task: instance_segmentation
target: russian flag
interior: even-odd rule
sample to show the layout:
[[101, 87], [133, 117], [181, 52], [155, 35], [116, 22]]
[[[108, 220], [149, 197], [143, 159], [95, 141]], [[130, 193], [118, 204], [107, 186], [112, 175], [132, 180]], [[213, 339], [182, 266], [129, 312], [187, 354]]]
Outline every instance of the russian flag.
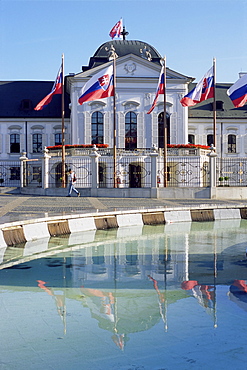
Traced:
[[39, 102], [34, 109], [35, 110], [41, 110], [48, 105], [51, 101], [53, 97], [53, 95], [60, 94], [62, 94], [63, 77], [62, 74], [63, 74], [62, 70], [62, 66], [61, 66], [58, 73], [55, 81], [51, 91], [48, 95]]
[[193, 106], [203, 101], [214, 97], [214, 74], [213, 67], [210, 68], [210, 69], [202, 78], [197, 84], [196, 87], [180, 100], [182, 106], [186, 107]]
[[164, 67], [163, 65], [160, 74], [157, 88], [155, 97], [152, 105], [150, 109], [147, 113], [148, 114], [150, 114], [152, 112], [156, 105], [158, 98], [158, 97], [160, 94], [164, 94]]
[[120, 38], [122, 37], [121, 32], [122, 34], [123, 28], [122, 19], [119, 19], [121, 20], [117, 22], [111, 30], [109, 34], [112, 39], [116, 38]]
[[78, 101], [81, 105], [85, 102], [100, 99], [106, 98], [114, 95], [113, 76], [113, 67], [112, 63], [109, 67], [101, 71], [93, 76], [83, 87], [80, 94]]
[[227, 93], [232, 101], [235, 107], [238, 108], [244, 106], [247, 100], [247, 73], [246, 73], [231, 86], [227, 91]]

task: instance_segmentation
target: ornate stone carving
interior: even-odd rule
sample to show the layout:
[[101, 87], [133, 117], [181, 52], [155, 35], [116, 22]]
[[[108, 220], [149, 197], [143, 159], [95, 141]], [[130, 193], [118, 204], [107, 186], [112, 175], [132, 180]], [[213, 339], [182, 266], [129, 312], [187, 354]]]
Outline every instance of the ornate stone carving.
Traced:
[[149, 48], [149, 50], [148, 51], [146, 44], [145, 47], [142, 49], [140, 49], [140, 53], [142, 58], [147, 59], [149, 61], [153, 60], [152, 59], [151, 53]]
[[124, 68], [128, 75], [129, 74], [134, 75], [134, 73], [136, 69], [136, 63], [132, 62], [133, 63], [126, 63], [124, 66]]

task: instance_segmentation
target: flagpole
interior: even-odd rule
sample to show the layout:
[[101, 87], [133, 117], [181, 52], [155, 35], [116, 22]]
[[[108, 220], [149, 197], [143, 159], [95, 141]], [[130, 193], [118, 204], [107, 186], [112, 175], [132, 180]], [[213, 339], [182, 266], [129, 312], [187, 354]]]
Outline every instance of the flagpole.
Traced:
[[117, 156], [116, 143], [116, 59], [118, 56], [115, 51], [113, 44], [112, 43], [110, 49], [106, 48], [107, 51], [109, 51], [109, 60], [114, 62], [113, 63], [113, 93], [114, 91], [113, 98], [113, 187], [115, 188], [117, 187], [116, 174], [116, 160]]
[[113, 157], [114, 175], [114, 188], [118, 187], [117, 186], [116, 177], [116, 159], [117, 155], [116, 144], [116, 94], [115, 90], [116, 84], [116, 56], [114, 52], [113, 65], [113, 87], [114, 91], [113, 100], [113, 130], [114, 134], [113, 141]]
[[62, 105], [62, 127], [62, 187], [64, 188], [66, 187], [65, 174], [65, 136], [64, 117], [65, 112], [64, 105], [64, 54], [62, 54]]
[[164, 74], [164, 87], [163, 91], [164, 99], [164, 113], [163, 117], [164, 137], [164, 187], [167, 187], [167, 126], [166, 107], [166, 57], [164, 56], [165, 57], [161, 60], [163, 64]]
[[213, 108], [213, 137], [215, 152], [216, 152], [216, 119], [216, 58], [213, 58], [213, 64], [214, 82], [214, 91]]

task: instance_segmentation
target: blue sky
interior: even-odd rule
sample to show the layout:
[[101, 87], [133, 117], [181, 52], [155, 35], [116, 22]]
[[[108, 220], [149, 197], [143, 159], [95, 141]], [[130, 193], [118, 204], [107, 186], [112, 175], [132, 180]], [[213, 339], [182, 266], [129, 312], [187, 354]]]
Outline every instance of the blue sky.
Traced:
[[61, 62], [61, 54], [65, 54], [65, 74], [81, 72], [81, 65], [87, 65], [90, 58], [101, 44], [110, 40], [109, 31], [122, 16], [127, 30], [129, 34], [128, 39], [144, 41], [155, 47], [162, 56], [166, 55], [168, 67], [182, 74], [193, 77], [198, 81], [207, 71], [211, 67], [214, 56], [216, 58], [217, 82], [235, 82], [238, 78], [238, 72], [247, 72], [247, 0], [127, 0], [123, 1], [113, 0], [109, 1], [95, 0], [86, 1], [82, 0], [0, 0], [0, 80], [54, 80]]

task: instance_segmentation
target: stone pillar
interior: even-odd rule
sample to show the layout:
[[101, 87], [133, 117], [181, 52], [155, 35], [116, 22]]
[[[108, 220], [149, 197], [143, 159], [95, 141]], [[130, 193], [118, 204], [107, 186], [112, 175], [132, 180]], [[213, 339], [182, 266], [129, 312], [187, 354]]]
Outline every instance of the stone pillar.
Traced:
[[98, 159], [100, 156], [99, 152], [98, 154], [98, 150], [95, 144], [92, 149], [92, 153], [90, 154], [91, 160], [91, 164], [92, 182], [92, 189], [94, 189], [98, 188], [99, 178], [98, 173]]
[[49, 159], [52, 157], [48, 155], [48, 151], [49, 152], [45, 145], [43, 152], [44, 154], [42, 160], [42, 188], [45, 189], [49, 187]]
[[157, 162], [158, 154], [156, 146], [153, 146], [153, 151], [154, 152], [150, 153], [151, 163], [151, 188], [157, 188]]
[[22, 152], [22, 156], [20, 158], [19, 156], [20, 162], [20, 187], [26, 187], [27, 185], [27, 162], [28, 158], [26, 156], [26, 152]]
[[209, 158], [209, 167], [210, 185], [210, 198], [212, 199], [216, 198], [216, 160], [217, 154], [215, 153], [215, 149], [212, 144], [211, 147], [211, 152], [208, 154]]

